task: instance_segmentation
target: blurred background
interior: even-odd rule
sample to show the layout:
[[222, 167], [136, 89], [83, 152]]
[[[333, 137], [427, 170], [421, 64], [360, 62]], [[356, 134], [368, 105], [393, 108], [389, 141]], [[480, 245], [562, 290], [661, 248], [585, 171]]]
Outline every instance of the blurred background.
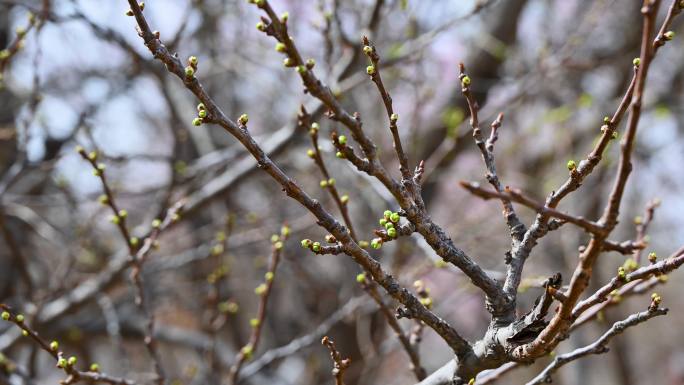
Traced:
[[[332, 384], [330, 356], [319, 340], [327, 333], [353, 362], [345, 377], [348, 384], [415, 384], [406, 356], [382, 315], [354, 279], [360, 269], [346, 256], [316, 256], [300, 248], [300, 238], [322, 240], [325, 234], [303, 208], [286, 197], [237, 142], [215, 125], [192, 126], [197, 100], [151, 56], [136, 33], [125, 1], [53, 0], [0, 0], [0, 49], [12, 46], [27, 27], [20, 51], [0, 61], [2, 84], [0, 95], [0, 301], [23, 311], [45, 339], [55, 339], [84, 363], [97, 361], [105, 372], [145, 382], [154, 374], [143, 341], [144, 318], [134, 303], [134, 292], [125, 265], [126, 247], [106, 208], [97, 202], [103, 188], [89, 165], [73, 150], [77, 144], [99, 153], [119, 206], [127, 209], [131, 234], [144, 236], [153, 220], [180, 198], [188, 199], [182, 221], [163, 235], [143, 270], [146, 290], [156, 316], [162, 363], [172, 384], [217, 384], [247, 340], [258, 303], [254, 290], [263, 279], [271, 249], [270, 237], [286, 223], [293, 229], [277, 272], [260, 345], [242, 371], [242, 384]], [[361, 35], [368, 35], [381, 55], [382, 74], [399, 114], [401, 135], [412, 166], [425, 159], [424, 197], [436, 222], [446, 228], [454, 241], [494, 276], [502, 276], [509, 239], [499, 203], [473, 197], [457, 185], [460, 180], [485, 181], [481, 156], [472, 140], [458, 78], [458, 62], [466, 64], [484, 129], [500, 111], [506, 114], [495, 150], [501, 181], [541, 200], [567, 178], [566, 161], [583, 159], [599, 136], [603, 117], [613, 114], [631, 78], [641, 32], [640, 1], [458, 0], [340, 0], [273, 1], [276, 12], [289, 11], [289, 26], [302, 55], [316, 60], [315, 73], [339, 95], [347, 109], [360, 112], [366, 132], [378, 143], [382, 162], [399, 176], [381, 97], [365, 72], [367, 58], [362, 54]], [[321, 175], [306, 151], [312, 147], [307, 132], [296, 125], [301, 104], [321, 123], [321, 152], [340, 192], [349, 195], [350, 213], [359, 238], [370, 240], [384, 209], [398, 209], [384, 189], [336, 157], [328, 133], [343, 129], [323, 116], [323, 109], [303, 88], [295, 70], [284, 68], [273, 39], [258, 31], [259, 9], [241, 0], [147, 0], [144, 13], [165, 44], [182, 58], [195, 54], [199, 59], [198, 78], [231, 119], [247, 112], [250, 131], [278, 164], [335, 215], [340, 213], [320, 183]], [[666, 256], [684, 243], [684, 70], [684, 45], [679, 35], [659, 51], [649, 75], [635, 153], [635, 165], [616, 234], [619, 241], [635, 238], [635, 219], [653, 198], [662, 202], [649, 229], [647, 250]], [[630, 330], [611, 343], [611, 353], [568, 364], [554, 379], [557, 384], [684, 384], [682, 272], [676, 272], [658, 290], [671, 314]], [[420, 278], [431, 291], [435, 310], [471, 341], [481, 337], [489, 321], [482, 295], [458, 271], [435, 265], [436, 254], [417, 238], [403, 238], [371, 253], [407, 287]], [[557, 271], [569, 278], [587, 235], [568, 225], [542, 239], [526, 267], [519, 305], [524, 314], [540, 292], [539, 283]], [[49, 357], [4, 322], [0, 326], [0, 352], [18, 367], [0, 366], [0, 384], [54, 383], [63, 377]], [[599, 217], [615, 174], [619, 148], [614, 141], [596, 172], [560, 208], [593, 219]], [[646, 295], [631, 297], [578, 330], [557, 349], [561, 353], [591, 342], [614, 322], [649, 304]], [[428, 329], [420, 346], [421, 361], [429, 373], [450, 359], [450, 348]], [[610, 279], [627, 257], [609, 251], [600, 258], [592, 280], [594, 289]], [[549, 361], [541, 358], [536, 364], [509, 372], [497, 381], [502, 384], [526, 383]], [[521, 206], [518, 210], [528, 225], [535, 214]], [[218, 313], [223, 322], [215, 329], [210, 322]], [[672, 28], [681, 36], [681, 17]], [[41, 26], [29, 26], [29, 12]], [[402, 319], [406, 331], [415, 325]]]

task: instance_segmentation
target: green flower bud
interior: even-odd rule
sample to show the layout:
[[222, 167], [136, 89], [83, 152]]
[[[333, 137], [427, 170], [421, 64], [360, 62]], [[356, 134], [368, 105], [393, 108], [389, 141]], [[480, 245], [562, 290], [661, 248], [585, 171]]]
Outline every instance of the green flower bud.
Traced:
[[53, 340], [50, 344], [49, 346], [51, 351], [57, 351], [59, 348], [59, 344], [58, 342]]
[[256, 27], [259, 31], [264, 32], [266, 31], [266, 25], [262, 22], [258, 22], [256, 25]]
[[373, 51], [372, 47], [367, 45], [363, 47], [363, 52], [367, 55], [371, 55]]
[[567, 162], [567, 166], [568, 170], [572, 171], [576, 170], [576, 164], [574, 160], [570, 160]]
[[94, 161], [97, 159], [98, 155], [99, 154], [95, 151], [91, 151], [87, 156], [89, 160]]
[[357, 274], [356, 279], [357, 282], [361, 284], [367, 283], [366, 282], [366, 277], [365, 273], [359, 273], [361, 274]]
[[349, 200], [349, 196], [347, 194], [343, 194], [345, 195], [342, 195], [340, 199], [342, 203], [343, 204], [347, 204]]
[[329, 179], [328, 180], [328, 185], [330, 186], [334, 186], [336, 182], [335, 178], [331, 178]]
[[27, 337], [29, 336], [29, 332], [26, 330], [22, 330], [22, 336]]
[[635, 67], [639, 67], [640, 65], [640, 58], [636, 57], [638, 58], [634, 58], [632, 62]]
[[310, 58], [308, 60], [307, 58], [306, 65], [307, 69], [313, 69], [316, 63], [314, 59]]
[[651, 297], [652, 301], [656, 306], [660, 304], [662, 300], [661, 296], [657, 293], [652, 293]]
[[259, 319], [255, 318], [251, 318], [253, 319], [250, 319], [250, 326], [253, 328], [257, 328], [260, 324], [260, 323]]
[[127, 211], [128, 210], [122, 209], [120, 211], [119, 209], [118, 216], [121, 218], [126, 218], [128, 214]]
[[301, 241], [301, 244], [302, 248], [307, 248], [307, 249], [311, 246], [312, 242], [310, 239], [305, 239]]
[[283, 60], [283, 65], [286, 67], [293, 67], [295, 65], [295, 61], [288, 57]]
[[376, 249], [376, 250], [381, 248], [382, 244], [382, 239], [380, 238], [374, 238], [371, 242], [370, 244], [371, 248]]
[[319, 132], [317, 131], [321, 128], [320, 127], [319, 123], [315, 122], [314, 121], [311, 125], [311, 131], [314, 133]]
[[139, 238], [135, 237], [131, 237], [129, 242], [132, 247], [137, 247], [139, 244]]
[[291, 231], [290, 227], [286, 225], [285, 225], [281, 227], [281, 234], [283, 238], [287, 238], [290, 235]]
[[461, 80], [462, 86], [465, 87], [469, 86], [471, 84], [471, 80], [468, 75], [464, 76], [463, 77]]
[[[252, 357], [253, 351], [253, 347], [251, 344], [247, 344], [241, 348], [241, 353], [246, 359], [250, 359]], [[257, 0], [257, 4], [258, 6], [260, 1], [261, 2], [263, 3], [263, 0]]]
[[248, 123], [249, 119], [248, 115], [247, 114], [243, 114], [239, 117], [238, 122], [239, 124], [244, 126], [245, 125]]
[[650, 263], [655, 263], [657, 259], [657, 254], [654, 252], [650, 252], [648, 256], [648, 259]]
[[24, 315], [22, 314], [18, 314], [16, 317], [16, 321], [19, 323], [23, 323], [25, 319]]
[[99, 364], [95, 363], [92, 363], [89, 368], [90, 371], [93, 372], [99, 372], [100, 369]]
[[392, 211], [388, 210], [385, 210], [383, 214], [383, 216], [386, 220], [390, 220], [391, 215], [393, 214]]
[[312, 250], [315, 252], [319, 252], [321, 250], [321, 246], [320, 242], [314, 242], [312, 245]]
[[59, 358], [57, 363], [57, 367], [60, 368], [65, 368], [67, 365], [67, 360], [63, 358]]
[[274, 273], [270, 271], [266, 273], [265, 274], [265, 278], [266, 282], [272, 282], [274, 278]]
[[388, 230], [394, 228], [394, 224], [391, 222], [386, 222], [384, 226], [385, 229]]
[[341, 135], [338, 137], [338, 141], [340, 145], [346, 145], [347, 143], [347, 137], [345, 135]]
[[274, 244], [274, 248], [277, 250], [281, 250], [282, 249], [284, 245], [283, 246], [283, 242], [279, 241]]
[[668, 31], [663, 34], [663, 35], [665, 39], [666, 40], [670, 41], [671, 40], [675, 37], [675, 32], [673, 31]]
[[[396, 238], [397, 236], [397, 230], [393, 227], [388, 229], [387, 230], [387, 235], [391, 238]], [[389, 223], [388, 224], [389, 226]]]
[[116, 225], [120, 224], [121, 219], [120, 219], [118, 215], [112, 215], [110, 218], [110, 222], [111, 222]]
[[273, 234], [270, 239], [271, 243], [275, 243], [279, 241], [280, 239], [278, 234]]
[[107, 195], [103, 194], [98, 197], [98, 199], [99, 203], [103, 205], [107, 205], [109, 203], [109, 199], [108, 199]]
[[627, 279], [626, 278], [626, 273], [624, 267], [620, 266], [618, 269], [617, 275], [618, 279], [623, 280]]
[[340, 159], [345, 159], [345, 154], [339, 151], [336, 152], [336, 157]]
[[322, 180], [319, 182], [319, 186], [322, 188], [324, 188], [328, 187], [328, 181], [326, 180]]
[[448, 263], [442, 259], [438, 259], [434, 261], [434, 264], [436, 268], [443, 268], [447, 267]]
[[160, 219], [155, 219], [151, 222], [151, 226], [156, 229], [159, 228], [160, 228], [161, 224], [162, 223]]
[[281, 53], [286, 51], [287, 49], [286, 45], [283, 43], [279, 42], [275, 45], [275, 49], [276, 51]]
[[433, 304], [433, 300], [431, 298], [427, 297], [423, 298], [420, 298], [420, 301], [422, 305], [429, 309], [431, 308]]
[[307, 156], [313, 159], [314, 157], [315, 159], [315, 151], [312, 149], [308, 149], [307, 152]]
[[200, 118], [206, 118], [207, 114], [207, 111], [204, 109], [203, 109], [198, 112], [199, 119]]
[[629, 259], [626, 259], [623, 265], [624, 268], [626, 272], [630, 272], [636, 270], [639, 266], [636, 261], [632, 258], [627, 258]]
[[186, 77], [191, 78], [194, 76], [195, 72], [194, 68], [191, 66], [186, 66], [184, 72], [185, 70], [185, 73]]
[[188, 63], [189, 63], [193, 66], [197, 66], [198, 62], [198, 58], [195, 56], [190, 56], [188, 59]]
[[395, 223], [399, 222], [400, 218], [399, 214], [395, 212], [391, 214], [389, 219], [393, 222]]
[[77, 362], [77, 358], [74, 356], [72, 356], [68, 358], [67, 363], [70, 366], [74, 366]]
[[611, 121], [610, 117], [606, 116], [603, 118], [603, 122], [607, 124], [611, 122]]
[[307, 68], [303, 65], [299, 65], [298, 67], [297, 65], [296, 71], [300, 74], [304, 74], [307, 70]]
[[192, 120], [192, 125], [195, 126], [200, 126], [202, 124], [203, 120], [201, 118], [197, 117]]
[[393, 113], [390, 118], [391, 121], [394, 122], [398, 121], [399, 116], [397, 115], [399, 114]]
[[369, 242], [364, 240], [362, 240], [358, 242], [359, 247], [364, 248], [362, 249], [366, 249], [369, 245]]
[[281, 14], [281, 18], [280, 18], [283, 23], [286, 23], [288, 21], [289, 17], [289, 12], [285, 12]]
[[106, 167], [104, 164], [98, 164], [94, 170], [93, 168], [93, 175], [99, 177], [102, 175]]
[[211, 250], [211, 254], [214, 256], [218, 256], [222, 254], [224, 251], [224, 246], [221, 244], [217, 244], [213, 246]]
[[235, 314], [239, 310], [239, 306], [236, 302], [230, 301], [227, 301], [219, 303], [219, 311], [222, 313], [226, 313]]
[[373, 75], [375, 74], [376, 70], [375, 66], [371, 65], [368, 65], [366, 69], [367, 74], [372, 76]]
[[267, 285], [263, 283], [258, 286], [254, 289], [255, 294], [260, 296], [265, 294], [267, 290]]
[[197, 106], [197, 111], [199, 112], [206, 109], [205, 105], [203, 104], [205, 103], [199, 103]]
[[3, 311], [1, 315], [1, 318], [6, 321], [8, 321], [9, 320], [11, 316], [9, 312], [5, 311]]
[[383, 218], [379, 220], [379, 222], [380, 226], [386, 227], [384, 226], [388, 223], [387, 219]]

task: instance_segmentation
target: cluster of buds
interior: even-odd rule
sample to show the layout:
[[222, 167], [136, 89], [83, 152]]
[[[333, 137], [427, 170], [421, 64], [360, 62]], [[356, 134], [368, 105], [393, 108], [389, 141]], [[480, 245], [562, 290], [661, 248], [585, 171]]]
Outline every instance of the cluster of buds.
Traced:
[[364, 54], [369, 58], [371, 64], [366, 67], [366, 72], [373, 80], [373, 78], [377, 72], [377, 64], [379, 60], [375, 47], [370, 44], [370, 42], [366, 36], [363, 36], [362, 43], [364, 44], [363, 49]]
[[400, 215], [396, 212], [394, 212], [387, 210], [383, 213], [383, 217], [379, 221], [380, 226], [383, 226], [386, 233], [389, 238], [396, 238], [398, 235], [395, 225], [398, 225], [400, 219]]
[[109, 221], [116, 225], [121, 225], [119, 224], [125, 223], [124, 222], [128, 215], [127, 210], [123, 209], [122, 209], [117, 212], [117, 214], [111, 216]]
[[649, 311], [653, 311], [657, 310], [662, 301], [662, 297], [657, 293], [653, 292], [651, 296], [651, 302], [649, 306]]
[[[333, 141], [336, 141], [336, 144], [343, 148], [346, 147], [348, 139], [345, 135], [343, 135], [337, 136], [334, 132], [333, 135]], [[340, 159], [345, 159], [346, 157], [345, 153], [341, 151], [337, 151], [336, 153], [336, 157]]]
[[433, 305], [433, 301], [430, 295], [430, 291], [422, 280], [416, 280], [413, 284], [422, 305], [429, 309], [431, 309]]
[[197, 108], [198, 115], [197, 117], [193, 119], [192, 124], [195, 126], [199, 126], [206, 121], [207, 115], [208, 117], [208, 112], [204, 103], [198, 103]]
[[319, 184], [321, 188], [326, 188], [334, 186], [336, 182], [335, 178], [328, 178], [330, 179], [320, 181]]
[[218, 304], [218, 308], [219, 312], [226, 314], [226, 313], [231, 314], [235, 314], [239, 311], [239, 306], [236, 302], [228, 300], [230, 301], [225, 301], [221, 302]]
[[[603, 124], [604, 123], [601, 127], [601, 132], [605, 134], [606, 132], [611, 131], [611, 139], [617, 139], [619, 135], [617, 131], [611, 126], [612, 122], [611, 118], [607, 116], [605, 116], [603, 120]], [[639, 60], [638, 58], [634, 60]]]
[[[214, 284], [220, 280], [220, 279], [225, 277], [229, 272], [229, 270], [228, 266], [222, 264], [216, 268], [209, 274], [208, 275], [206, 279], [209, 284]], [[220, 248], [222, 252], [223, 247], [222, 244]], [[212, 248], [212, 255], [214, 252], [214, 248]]]
[[316, 253], [318, 253], [322, 250], [322, 246], [320, 242], [316, 241], [312, 241], [311, 239], [304, 239], [302, 240], [301, 240], [300, 244], [302, 248], [308, 249]]
[[190, 56], [187, 61], [187, 65], [184, 70], [186, 78], [189, 79], [193, 79], [196, 72], [197, 72], [198, 68], [198, 58], [195, 56]]

